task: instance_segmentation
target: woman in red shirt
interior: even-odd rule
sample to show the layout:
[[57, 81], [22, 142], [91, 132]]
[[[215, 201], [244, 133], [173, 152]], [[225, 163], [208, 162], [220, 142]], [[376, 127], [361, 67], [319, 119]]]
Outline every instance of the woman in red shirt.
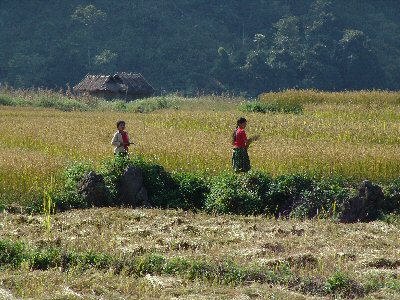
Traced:
[[232, 165], [235, 172], [247, 172], [251, 169], [249, 156], [247, 150], [252, 141], [256, 139], [256, 137], [247, 140], [247, 136], [245, 132], [245, 128], [247, 124], [247, 120], [242, 117], [237, 120], [237, 126], [232, 136], [233, 153], [232, 160]]

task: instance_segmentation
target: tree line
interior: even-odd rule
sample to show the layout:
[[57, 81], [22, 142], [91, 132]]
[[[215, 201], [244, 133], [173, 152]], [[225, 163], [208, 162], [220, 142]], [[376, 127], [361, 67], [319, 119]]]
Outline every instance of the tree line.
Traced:
[[334, 1], [322, 0], [228, 0], [224, 1], [180, 0], [172, 1], [142, 0], [113, 2], [102, 0], [84, 1], [80, 0], [58, 1], [23, 0], [19, 1], [1, 0], [0, 5], [0, 82], [18, 88], [40, 87], [53, 88], [64, 88], [75, 85], [88, 73], [141, 72], [159, 92], [180, 91], [189, 94], [217, 92], [230, 92], [247, 95], [256, 95], [264, 91], [274, 91], [292, 88], [311, 88], [329, 91], [371, 89], [384, 89], [397, 90], [400, 86], [400, 38], [400, 2], [365, 0]]

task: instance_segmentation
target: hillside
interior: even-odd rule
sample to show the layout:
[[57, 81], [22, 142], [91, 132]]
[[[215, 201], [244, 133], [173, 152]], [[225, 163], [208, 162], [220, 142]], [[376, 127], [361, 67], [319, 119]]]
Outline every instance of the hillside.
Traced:
[[66, 84], [73, 86], [88, 73], [112, 73], [118, 71], [140, 72], [151, 82], [159, 93], [163, 91], [179, 91], [190, 94], [217, 92], [231, 92], [256, 95], [264, 91], [292, 88], [315, 88], [323, 90], [353, 90], [378, 88], [396, 90], [400, 88], [400, 68], [398, 64], [400, 57], [400, 29], [399, 18], [400, 4], [395, 1], [361, 1], [293, 0], [270, 1], [259, 0], [223, 1], [213, 2], [197, 0], [159, 1], [125, 1], [113, 2], [98, 0], [87, 2], [78, 0], [66, 1], [19, 1], [1, 0], [0, 5], [0, 83], [18, 87], [31, 87], [66, 88]]

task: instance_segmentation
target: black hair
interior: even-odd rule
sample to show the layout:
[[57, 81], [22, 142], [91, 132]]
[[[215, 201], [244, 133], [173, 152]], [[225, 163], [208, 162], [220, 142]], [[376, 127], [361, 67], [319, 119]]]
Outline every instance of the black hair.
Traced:
[[233, 130], [232, 139], [232, 144], [233, 146], [236, 140], [237, 129], [239, 128], [239, 125], [244, 123], [248, 121], [243, 117], [240, 117], [237, 121], [237, 125], [234, 131]]
[[248, 121], [243, 117], [240, 117], [237, 121], [237, 127], [235, 128], [238, 128], [240, 124], [242, 124]]
[[117, 127], [118, 128], [120, 124], [125, 124], [125, 121], [121, 120], [116, 123]]

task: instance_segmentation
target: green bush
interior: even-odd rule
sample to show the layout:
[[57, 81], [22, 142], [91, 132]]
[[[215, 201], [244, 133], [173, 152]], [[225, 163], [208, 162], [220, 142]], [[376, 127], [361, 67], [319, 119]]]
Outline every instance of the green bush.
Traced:
[[165, 170], [162, 166], [155, 164], [147, 162], [140, 157], [136, 157], [132, 159], [133, 165], [141, 169], [143, 173], [144, 181], [144, 186], [146, 187], [150, 201], [154, 206], [164, 208], [176, 208], [181, 207], [176, 203], [179, 203], [179, 188], [177, 182], [173, 178], [171, 174]]
[[261, 213], [263, 209], [263, 202], [257, 188], [253, 185], [249, 184], [252, 180], [249, 180], [249, 174], [241, 174], [223, 173], [211, 179], [210, 184], [210, 193], [206, 196], [205, 207], [207, 211], [217, 213], [231, 213], [249, 215]]
[[190, 267], [191, 262], [186, 259], [181, 257], [171, 257], [165, 264], [163, 272], [169, 275], [179, 275], [184, 274]]
[[299, 199], [301, 195], [305, 196], [307, 195], [306, 191], [312, 191], [313, 185], [313, 180], [309, 175], [305, 174], [293, 174], [289, 175], [283, 175], [279, 176], [272, 181], [270, 188], [266, 196], [266, 206], [265, 213], [270, 214], [277, 216], [277, 217], [281, 215], [289, 216], [291, 212], [293, 207], [293, 203], [296, 203]]
[[56, 206], [56, 210], [65, 210], [73, 208], [84, 208], [88, 206], [88, 205], [84, 200], [78, 193], [77, 189], [77, 185], [84, 176], [91, 171], [94, 171], [94, 167], [92, 163], [85, 161], [75, 162], [66, 168], [62, 176], [63, 184], [61, 191], [57, 192], [52, 196]]
[[147, 113], [158, 110], [165, 109], [173, 108], [177, 109], [178, 108], [174, 101], [166, 98], [167, 97], [153, 97], [153, 98], [141, 100], [137, 100], [129, 103], [127, 106], [127, 111], [138, 113]]
[[209, 188], [206, 180], [203, 176], [192, 173], [176, 173], [173, 175], [173, 179], [176, 183], [178, 187], [178, 198], [176, 198], [177, 202], [174, 207], [185, 209], [200, 209], [204, 208], [206, 196], [209, 192]]
[[25, 250], [25, 246], [23, 243], [17, 242], [15, 243], [8, 240], [0, 240], [0, 266], [6, 265], [15, 268], [19, 267], [24, 260], [26, 259], [27, 255], [26, 251]]
[[325, 286], [328, 293], [330, 293], [334, 294], [344, 290], [348, 288], [350, 284], [350, 280], [348, 276], [342, 272], [340, 271], [336, 271], [333, 275], [326, 280], [326, 284]]
[[364, 286], [357, 282], [353, 280], [346, 274], [339, 270], [338, 270], [330, 277], [326, 279], [325, 287], [327, 294], [331, 294], [348, 299], [359, 298], [363, 298], [367, 291]]
[[294, 103], [276, 102], [266, 103], [264, 102], [256, 101], [254, 102], [246, 103], [239, 107], [239, 109], [246, 112], [250, 112], [267, 113], [267, 112], [274, 113], [299, 114], [303, 113], [303, 108], [301, 104], [299, 103]]
[[60, 265], [60, 249], [51, 248], [50, 249], [46, 249], [37, 251], [33, 251], [30, 256], [30, 265], [31, 269], [36, 270], [47, 270], [47, 269], [56, 267]]
[[389, 183], [389, 184], [385, 189], [385, 206], [384, 208], [386, 212], [394, 212], [398, 214], [400, 214], [400, 178], [399, 178]]
[[146, 274], [161, 274], [163, 270], [166, 259], [164, 256], [156, 254], [151, 254], [138, 258], [135, 264], [135, 272], [137, 276], [143, 276]]
[[[303, 219], [316, 217], [327, 218], [333, 217], [338, 218], [343, 211], [345, 202], [353, 197], [356, 190], [343, 178], [339, 177], [321, 178], [306, 174], [289, 174], [271, 178], [267, 173], [251, 171], [245, 174], [238, 174], [227, 172], [212, 176], [202, 174], [186, 172], [169, 173], [161, 166], [150, 162], [138, 157], [116, 157], [105, 161], [100, 168], [99, 173], [103, 175], [106, 187], [110, 193], [109, 205], [122, 205], [119, 201], [118, 188], [121, 177], [129, 166], [137, 167], [142, 171], [150, 202], [156, 207], [165, 208], [175, 208], [189, 210], [204, 209], [209, 212], [251, 215], [264, 213], [268, 215], [294, 217]], [[87, 172], [95, 170], [91, 162], [75, 162], [64, 171], [62, 190], [52, 195], [57, 209], [62, 210], [89, 206], [77, 192], [77, 184]], [[382, 211], [387, 214], [400, 212], [400, 178], [387, 185], [385, 189], [385, 202]]]
[[348, 183], [341, 178], [332, 178], [326, 179], [313, 180], [312, 188], [301, 192], [299, 196], [295, 201], [292, 206], [291, 216], [302, 219], [312, 218], [317, 216], [323, 218], [337, 218], [340, 214], [343, 208], [343, 204], [345, 200], [350, 198], [352, 194], [352, 189], [347, 187]]

